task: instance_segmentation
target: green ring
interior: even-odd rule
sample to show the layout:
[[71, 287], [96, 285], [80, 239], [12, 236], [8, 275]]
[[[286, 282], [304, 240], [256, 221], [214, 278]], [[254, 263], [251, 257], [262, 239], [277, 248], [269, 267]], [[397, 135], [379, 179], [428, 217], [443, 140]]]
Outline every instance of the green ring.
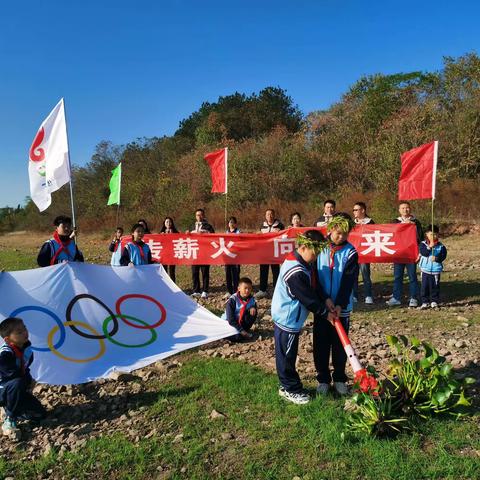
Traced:
[[[152, 336], [147, 342], [141, 344], [135, 345], [127, 345], [115, 340], [110, 336], [107, 328], [110, 321], [115, 317], [120, 319], [120, 315], [115, 315], [113, 316], [109, 316], [104, 320], [102, 328], [105, 336], [107, 340], [108, 340], [112, 343], [122, 347], [129, 348], [139, 348], [147, 346], [153, 343], [157, 338], [157, 334], [154, 329], [150, 329]], [[130, 320], [135, 321], [145, 326], [150, 326], [147, 322], [134, 317], [122, 314], [122, 317], [128, 318]]]

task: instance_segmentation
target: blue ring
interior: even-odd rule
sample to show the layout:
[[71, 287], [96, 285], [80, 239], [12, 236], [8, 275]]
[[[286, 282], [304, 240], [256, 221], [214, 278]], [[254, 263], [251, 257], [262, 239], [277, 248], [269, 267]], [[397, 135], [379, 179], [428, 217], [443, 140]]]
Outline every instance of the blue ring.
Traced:
[[[42, 312], [48, 315], [56, 322], [59, 327], [60, 333], [60, 337], [58, 341], [53, 347], [58, 350], [62, 346], [65, 341], [66, 337], [66, 332], [65, 327], [59, 317], [53, 312], [43, 307], [37, 306], [23, 306], [13, 311], [10, 315], [10, 317], [16, 317], [19, 313], [31, 310], [36, 311]], [[37, 347], [31, 346], [32, 350], [36, 351], [45, 352], [49, 352], [51, 351], [49, 347]]]

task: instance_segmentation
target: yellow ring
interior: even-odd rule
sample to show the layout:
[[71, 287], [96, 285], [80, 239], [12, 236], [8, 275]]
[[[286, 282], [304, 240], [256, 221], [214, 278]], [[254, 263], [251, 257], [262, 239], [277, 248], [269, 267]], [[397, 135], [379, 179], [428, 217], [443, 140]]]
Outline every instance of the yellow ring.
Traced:
[[[59, 329], [59, 326], [54, 326], [48, 335], [47, 339], [47, 343], [52, 353], [64, 360], [76, 363], [85, 363], [94, 361], [98, 359], [105, 353], [106, 349], [104, 340], [100, 338], [99, 340], [100, 344], [100, 349], [99, 353], [92, 357], [84, 359], [76, 359], [68, 357], [56, 350], [53, 344], [53, 338], [56, 333]], [[66, 326], [73, 326], [82, 327], [90, 332], [94, 335], [99, 335], [99, 333], [92, 327], [86, 323], [79, 321], [67, 321], [63, 323]]]

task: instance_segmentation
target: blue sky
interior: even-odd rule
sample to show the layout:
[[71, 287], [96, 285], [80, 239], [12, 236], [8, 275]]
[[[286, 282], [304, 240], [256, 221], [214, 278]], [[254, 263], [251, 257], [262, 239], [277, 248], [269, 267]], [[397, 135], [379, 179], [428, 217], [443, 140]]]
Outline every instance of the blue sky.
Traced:
[[249, 94], [270, 85], [284, 87], [304, 112], [328, 108], [363, 74], [441, 69], [443, 55], [456, 56], [480, 49], [480, 3], [472, 1], [435, 1], [249, 0], [215, 1], [203, 0], [89, 0], [80, 2], [26, 0], [22, 2], [3, 2], [0, 18], [0, 206], [17, 206], [29, 193], [27, 167], [28, 149], [40, 124], [61, 97], [65, 97], [72, 162], [80, 165], [88, 162], [98, 142], [105, 139], [121, 145], [137, 138], [172, 134], [180, 121], [206, 101], [237, 91]]

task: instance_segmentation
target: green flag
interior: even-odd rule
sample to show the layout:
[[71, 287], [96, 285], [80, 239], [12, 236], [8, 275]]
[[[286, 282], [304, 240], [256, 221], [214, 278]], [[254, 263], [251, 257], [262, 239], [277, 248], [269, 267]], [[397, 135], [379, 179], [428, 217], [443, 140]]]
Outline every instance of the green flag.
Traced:
[[112, 176], [109, 183], [110, 194], [107, 205], [117, 204], [120, 205], [121, 178], [121, 162], [116, 168], [112, 170]]

